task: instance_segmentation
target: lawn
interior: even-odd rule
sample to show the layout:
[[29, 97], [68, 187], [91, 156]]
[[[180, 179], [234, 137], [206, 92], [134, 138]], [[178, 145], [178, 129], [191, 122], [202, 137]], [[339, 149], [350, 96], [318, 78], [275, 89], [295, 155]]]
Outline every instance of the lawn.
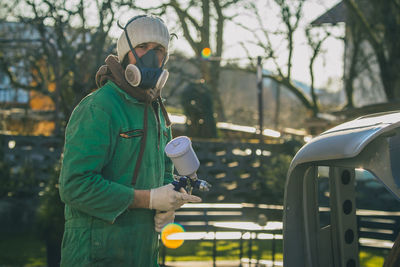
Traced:
[[[204, 261], [213, 261], [213, 241], [191, 241], [185, 241], [182, 246], [176, 249], [166, 249], [166, 261], [197, 261], [195, 260]], [[217, 241], [217, 260], [238, 260], [240, 252], [240, 243], [237, 241]], [[272, 259], [272, 255], [271, 250], [272, 246], [271, 241], [259, 240], [252, 240], [252, 258], [267, 259]], [[282, 240], [276, 240], [276, 247], [275, 260], [282, 261]], [[249, 255], [249, 243], [246, 239], [243, 243], [243, 257], [247, 258]], [[162, 257], [164, 246], [160, 252], [160, 257]]]
[[[166, 249], [166, 256], [165, 261], [171, 262], [176, 261], [213, 261], [213, 242], [207, 241], [185, 241], [183, 245], [176, 249]], [[359, 253], [360, 259], [360, 266], [365, 267], [372, 267], [383, 266], [384, 261], [389, 251], [380, 249], [362, 248]], [[239, 242], [233, 241], [217, 241], [217, 260], [239, 260]], [[272, 255], [271, 251], [272, 245], [270, 240], [254, 241], [253, 239], [252, 246], [252, 258], [255, 259], [272, 260]], [[282, 261], [283, 256], [282, 253], [282, 240], [276, 240], [276, 249], [275, 260]], [[247, 240], [243, 242], [243, 257], [247, 259], [249, 250], [249, 249]], [[162, 248], [159, 255], [162, 259]]]
[[[13, 266], [46, 266], [46, 253], [44, 243], [37, 239], [37, 236], [30, 234], [21, 234], [16, 235], [2, 234], [0, 241], [0, 266], [4, 267]], [[213, 261], [213, 242], [209, 241], [185, 241], [182, 246], [176, 249], [166, 249], [166, 261]], [[360, 266], [367, 267], [371, 267], [382, 266], [388, 251], [376, 249], [362, 249], [360, 252]], [[235, 241], [217, 241], [217, 261], [222, 260], [239, 260], [239, 249], [240, 243]], [[271, 241], [253, 241], [252, 244], [252, 258], [257, 259], [272, 260], [271, 245]], [[282, 261], [282, 240], [276, 240], [276, 251], [275, 260]], [[247, 239], [243, 243], [243, 257], [247, 259], [249, 251], [249, 244]], [[160, 259], [162, 256], [163, 248], [160, 249]]]
[[45, 244], [38, 239], [37, 236], [31, 233], [7, 234], [2, 233], [0, 240], [0, 266], [4, 267], [9, 266], [46, 266], [46, 251]]
[[360, 266], [365, 267], [372, 267], [383, 266], [385, 258], [386, 258], [389, 252], [389, 250], [374, 249], [370, 248], [368, 249], [361, 249], [359, 253], [360, 261]]

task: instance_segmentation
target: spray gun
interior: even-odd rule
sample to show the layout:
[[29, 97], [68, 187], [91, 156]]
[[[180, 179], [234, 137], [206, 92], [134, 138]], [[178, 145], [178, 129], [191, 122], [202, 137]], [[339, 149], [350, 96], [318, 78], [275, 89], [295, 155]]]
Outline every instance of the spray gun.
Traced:
[[173, 139], [166, 145], [165, 150], [166, 155], [171, 159], [176, 169], [180, 176], [175, 176], [175, 180], [172, 184], [175, 186], [175, 190], [178, 191], [183, 188], [191, 195], [193, 188], [197, 188], [201, 191], [209, 191], [211, 186], [207, 181], [198, 179], [198, 178], [196, 173], [200, 165], [200, 163], [192, 147], [191, 142], [189, 138], [185, 136], [181, 136]]

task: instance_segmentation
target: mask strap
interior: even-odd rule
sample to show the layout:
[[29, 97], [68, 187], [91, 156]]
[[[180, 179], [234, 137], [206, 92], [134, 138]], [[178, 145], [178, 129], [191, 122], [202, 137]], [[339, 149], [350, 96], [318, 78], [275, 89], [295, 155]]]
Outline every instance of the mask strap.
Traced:
[[[117, 23], [118, 27], [119, 27], [124, 30], [125, 35], [129, 46], [131, 51], [133, 54], [137, 62], [139, 61], [143, 64], [142, 60], [138, 57], [133, 47], [127, 32], [127, 27], [130, 23], [139, 18], [146, 17], [148, 16], [146, 15], [140, 15], [135, 17], [134, 17], [130, 20], [129, 20], [125, 26], [126, 27], [122, 27], [118, 20]], [[161, 69], [164, 67], [167, 56], [166, 54], [162, 62]], [[163, 20], [159, 18], [158, 19], [163, 22]]]
[[141, 59], [138, 57], [132, 45], [125, 27], [124, 30], [127, 41], [131, 51], [136, 59], [136, 61], [140, 61], [142, 63]]
[[168, 55], [165, 55], [163, 60], [162, 63], [162, 64], [160, 68], [162, 69], [164, 66], [167, 56]]
[[132, 18], [132, 19], [128, 21], [124, 27], [123, 28], [117, 20], [117, 26], [124, 30], [124, 31], [129, 47], [136, 59], [136, 61], [140, 61], [141, 62], [140, 58], [137, 56], [136, 52], [135, 52], [129, 37], [126, 29], [129, 24], [135, 20], [143, 17], [147, 17], [147, 15], [139, 15]]

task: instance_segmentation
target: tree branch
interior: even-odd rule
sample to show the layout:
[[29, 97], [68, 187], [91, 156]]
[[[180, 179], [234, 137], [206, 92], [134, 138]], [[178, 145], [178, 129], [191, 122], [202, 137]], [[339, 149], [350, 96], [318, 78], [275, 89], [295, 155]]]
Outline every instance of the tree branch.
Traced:
[[20, 83], [16, 80], [18, 80], [15, 75], [9, 68], [8, 64], [5, 60], [3, 56], [0, 56], [0, 61], [1, 69], [8, 77], [11, 83], [14, 87], [23, 89], [28, 90], [40, 90], [41, 86], [40, 87], [39, 82], [36, 86], [32, 86]]
[[357, 17], [361, 27], [363, 28], [369, 37], [371, 41], [371, 43], [376, 49], [380, 49], [381, 45], [380, 39], [376, 36], [375, 32], [372, 29], [366, 18], [354, 0], [344, 0], [344, 1], [346, 5], [355, 16]]
[[200, 44], [196, 42], [190, 34], [189, 28], [186, 22], [185, 18], [187, 17], [183, 11], [180, 8], [176, 1], [170, 1], [176, 3], [176, 5], [172, 5], [172, 6], [175, 10], [175, 11], [179, 18], [181, 23], [185, 38], [189, 43], [193, 50], [196, 51], [197, 55], [200, 55], [201, 50], [199, 45]]
[[265, 78], [269, 78], [277, 82], [278, 83], [283, 85], [298, 97], [298, 98], [306, 108], [312, 111], [314, 111], [314, 107], [311, 105], [310, 101], [302, 91], [301, 89], [297, 87], [288, 79], [280, 76], [263, 74], [264, 79]]

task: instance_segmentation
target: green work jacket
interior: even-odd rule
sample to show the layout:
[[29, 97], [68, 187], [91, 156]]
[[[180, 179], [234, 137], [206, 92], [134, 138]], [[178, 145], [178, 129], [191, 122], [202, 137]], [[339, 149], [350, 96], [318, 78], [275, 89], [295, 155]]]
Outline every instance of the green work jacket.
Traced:
[[171, 138], [171, 130], [165, 126], [165, 121], [157, 101], [148, 107], [148, 127], [146, 145], [136, 184], [132, 186], [132, 179], [140, 148], [140, 142], [143, 135], [143, 115], [146, 105], [133, 98], [110, 81], [101, 88], [84, 98], [73, 111], [66, 129], [65, 142], [59, 188], [61, 198], [65, 205], [65, 228], [62, 245], [61, 266], [139, 266], [157, 266], [158, 250], [158, 235], [154, 229], [154, 211], [147, 209], [128, 209], [134, 198], [135, 189], [152, 189], [173, 181], [173, 164], [164, 152], [165, 145]]

